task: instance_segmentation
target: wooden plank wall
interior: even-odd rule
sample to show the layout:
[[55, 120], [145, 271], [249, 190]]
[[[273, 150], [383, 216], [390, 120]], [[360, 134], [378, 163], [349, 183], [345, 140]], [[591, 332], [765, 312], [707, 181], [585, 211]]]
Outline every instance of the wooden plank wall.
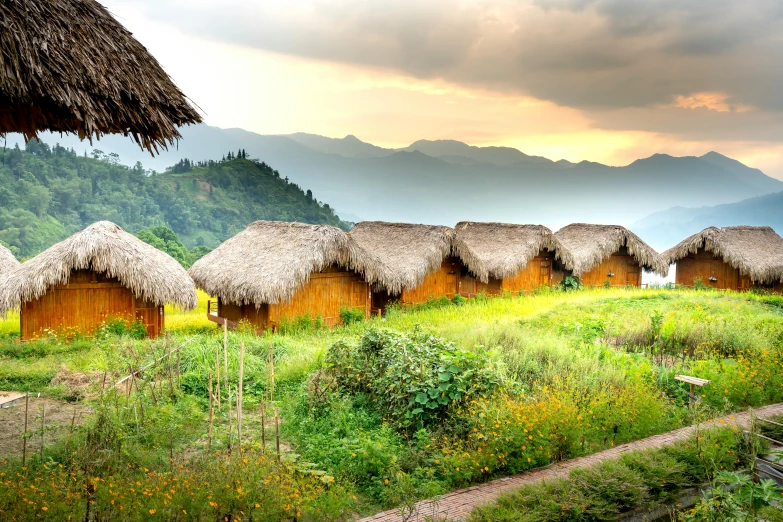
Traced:
[[371, 299], [369, 285], [355, 272], [342, 270], [335, 265], [320, 272], [311, 274], [309, 281], [297, 291], [289, 302], [274, 304], [264, 304], [257, 310], [254, 304], [240, 306], [224, 303], [218, 298], [218, 316], [237, 322], [243, 319], [248, 320], [260, 333], [272, 323], [277, 324], [287, 321], [292, 321], [299, 317], [308, 316], [313, 319], [321, 317], [327, 325], [332, 326], [341, 323], [340, 311], [343, 307], [363, 310], [366, 318], [369, 314]]
[[405, 304], [421, 303], [433, 299], [444, 297], [452, 298], [456, 293], [460, 292], [459, 284], [462, 265], [459, 259], [455, 258], [447, 258], [442, 263], [440, 269], [430, 273], [425, 278], [421, 285], [411, 290], [403, 290], [400, 301]]
[[[752, 286], [749, 277], [741, 275], [738, 269], [732, 267], [722, 259], [701, 248], [697, 252], [677, 261], [675, 281], [679, 285], [693, 286], [695, 280], [700, 278], [703, 284], [717, 289], [746, 290]], [[717, 281], [711, 282], [709, 277], [715, 277]]]
[[312, 318], [321, 317], [329, 327], [341, 323], [340, 312], [342, 307], [364, 309], [365, 317], [369, 315], [371, 298], [369, 286], [356, 272], [340, 271], [328, 271], [311, 274], [310, 280], [293, 297], [288, 303], [269, 304], [269, 320], [278, 323], [307, 315]]
[[45, 330], [51, 330], [63, 334], [67, 331], [77, 331], [85, 335], [92, 335], [103, 321], [112, 318], [119, 318], [131, 321], [138, 318], [144, 322], [150, 336], [155, 337], [160, 333], [164, 323], [163, 308], [134, 297], [133, 293], [117, 280], [88, 270], [72, 271], [69, 283], [50, 288], [43, 296], [36, 300], [27, 302], [22, 305], [20, 325], [21, 340], [29, 340], [43, 335]]
[[[602, 262], [591, 270], [581, 276], [580, 281], [586, 286], [604, 286], [606, 281], [609, 281], [611, 286], [616, 287], [627, 285], [641, 287], [642, 268], [635, 259], [627, 253], [627, 249], [624, 246], [619, 252], [602, 261]], [[607, 276], [610, 272], [614, 274], [612, 277]]]
[[562, 270], [554, 257], [554, 252], [549, 252], [543, 249], [537, 256], [530, 260], [526, 267], [519, 272], [515, 276], [503, 279], [502, 289], [511, 293], [529, 292], [543, 286], [550, 286], [554, 284], [558, 284], [562, 279]]

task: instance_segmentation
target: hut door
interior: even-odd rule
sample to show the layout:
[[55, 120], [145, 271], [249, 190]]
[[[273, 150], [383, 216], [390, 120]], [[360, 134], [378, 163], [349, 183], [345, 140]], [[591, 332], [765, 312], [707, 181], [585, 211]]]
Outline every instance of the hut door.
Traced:
[[636, 266], [636, 263], [630, 260], [627, 265], [626, 280], [626, 285], [633, 286], [641, 287], [640, 273], [641, 267]]
[[751, 283], [750, 278], [748, 275], [744, 275], [740, 274], [739, 279], [739, 290], [749, 290], [751, 286]]
[[538, 286], [549, 286], [551, 281], [551, 275], [552, 267], [551, 260], [546, 260], [540, 261], [539, 279]]
[[163, 308], [139, 298], [135, 298], [135, 318], [143, 323], [146, 328], [150, 338], [157, 338], [163, 325]]
[[351, 287], [351, 308], [357, 309], [355, 308], [364, 309], [366, 313], [369, 309], [369, 305], [371, 298], [369, 284], [362, 281], [353, 281]]

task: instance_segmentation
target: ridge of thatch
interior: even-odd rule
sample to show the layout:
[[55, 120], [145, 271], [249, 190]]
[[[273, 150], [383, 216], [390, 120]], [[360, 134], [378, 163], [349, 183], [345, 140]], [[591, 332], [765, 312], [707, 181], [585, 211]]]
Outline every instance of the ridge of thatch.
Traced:
[[453, 230], [448, 227], [431, 225], [381, 222], [358, 222], [349, 233], [352, 245], [351, 252], [351, 264], [363, 273], [366, 280], [377, 287], [381, 287], [392, 294], [398, 294], [403, 290], [413, 289], [421, 284], [427, 275], [440, 267], [443, 260], [452, 250]]
[[0, 275], [4, 275], [16, 267], [20, 264], [13, 254], [9, 249], [2, 245], [0, 245]]
[[490, 277], [501, 279], [513, 276], [526, 267], [529, 261], [539, 254], [544, 249], [554, 252], [556, 258], [561, 260], [566, 269], [571, 270], [574, 264], [573, 257], [548, 228], [541, 225], [523, 225], [499, 223], [460, 222], [455, 226], [454, 237], [454, 251], [467, 266], [470, 271], [483, 282], [487, 283]]
[[734, 226], [730, 227], [709, 227], [687, 238], [663, 253], [662, 257], [668, 264], [672, 264], [689, 255], [695, 253], [702, 247], [707, 251], [722, 258], [730, 265], [751, 278], [754, 282], [763, 283], [783, 282], [783, 239], [772, 228], [764, 226]]
[[15, 268], [0, 280], [0, 313], [4, 314], [10, 309], [19, 308], [22, 303], [37, 299], [45, 294], [50, 287], [68, 283], [72, 270], [88, 269], [117, 279], [137, 296], [152, 302], [159, 306], [172, 303], [187, 309], [195, 308], [197, 301], [195, 286], [183, 267], [169, 255], [145, 243], [115, 224], [107, 221], [101, 221], [91, 225]]
[[75, 133], [82, 139], [117, 133], [132, 137], [140, 146], [152, 152], [180, 137], [177, 126], [200, 122], [201, 118], [155, 59], [108, 11], [95, 0], [5, 0], [0, 11], [0, 135], [19, 131], [28, 141], [42, 131]]
[[624, 227], [617, 225], [603, 225], [576, 223], [562, 228], [554, 234], [564, 247], [570, 251], [573, 256], [574, 264], [573, 274], [578, 277], [587, 272], [624, 246], [628, 248], [629, 254], [635, 258], [645, 271], [653, 272], [665, 277], [668, 273], [668, 265], [656, 251], [635, 234]]
[[256, 221], [203, 257], [190, 268], [189, 273], [199, 287], [211, 295], [219, 297], [225, 302], [239, 305], [252, 304], [259, 306], [266, 303], [273, 304], [288, 301], [309, 279], [311, 274], [334, 264], [347, 266], [349, 257], [349, 241], [346, 232], [329, 225], [313, 225], [294, 222]]

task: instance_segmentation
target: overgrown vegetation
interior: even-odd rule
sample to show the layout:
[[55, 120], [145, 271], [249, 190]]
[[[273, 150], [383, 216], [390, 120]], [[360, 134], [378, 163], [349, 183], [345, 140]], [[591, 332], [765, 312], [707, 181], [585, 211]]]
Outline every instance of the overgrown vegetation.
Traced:
[[[230, 158], [198, 165], [190, 163], [160, 174], [149, 172], [139, 163], [130, 168], [120, 164], [120, 158], [96, 149], [83, 155], [57, 145], [52, 146], [31, 139], [24, 150], [0, 148], [0, 240], [21, 259], [30, 257], [96, 221], [111, 220], [133, 234], [151, 228], [152, 235], [161, 239], [155, 227], [165, 226], [177, 234], [188, 249], [203, 247], [212, 248], [242, 230], [253, 220], [266, 219], [320, 223], [346, 227], [329, 206], [317, 201], [310, 191], [306, 192], [265, 163], [232, 154]], [[185, 257], [179, 261], [192, 262], [194, 254]]]
[[[194, 313], [167, 310], [168, 339], [139, 340], [126, 331], [109, 331], [91, 340], [50, 338], [21, 344], [9, 325], [0, 343], [0, 388], [40, 391], [50, 396], [86, 401], [96, 413], [82, 427], [51, 434], [43, 461], [36, 455], [23, 472], [15, 455], [0, 470], [17, 483], [3, 502], [22, 518], [34, 512], [47, 517], [30, 487], [45, 488], [47, 495], [71, 473], [76, 473], [75, 486], [58, 487], [74, 504], [59, 512], [83, 518], [91, 479], [102, 510], [116, 492], [135, 517], [177, 518], [171, 508], [193, 493], [187, 519], [205, 520], [238, 515], [252, 503], [254, 520], [293, 520], [298, 509], [302, 520], [339, 518], [412, 503], [466, 485], [584, 455], [721, 414], [782, 400], [783, 305], [780, 296], [669, 289], [607, 289], [542, 290], [527, 296], [480, 297], [464, 302], [441, 300], [414, 307], [393, 307], [385, 317], [363, 320], [344, 309], [342, 326], [327, 328], [319, 318], [301, 318], [278, 326], [278, 334], [258, 336], [249, 327], [230, 331], [226, 361], [222, 354], [223, 331], [205, 319], [206, 295]], [[657, 501], [707, 477], [702, 461], [670, 450], [573, 477], [588, 488], [593, 513]], [[243, 400], [246, 412], [243, 452], [230, 451], [229, 404], [235, 404], [240, 342], [245, 346]], [[182, 347], [171, 393], [171, 374], [154, 368], [140, 374], [132, 393], [100, 391], [99, 382], [111, 383], [154, 360], [167, 361], [167, 348]], [[738, 458], [733, 437], [702, 444], [701, 453], [726, 468]], [[269, 395], [270, 351], [275, 360], [275, 405], [279, 411], [282, 463], [277, 467]], [[209, 374], [214, 378], [217, 358], [225, 403], [216, 413], [209, 451]], [[301, 500], [281, 506], [250, 486], [264, 482], [268, 491], [278, 482], [300, 492]], [[690, 408], [686, 386], [673, 378], [678, 373], [713, 380], [698, 392], [702, 399]], [[206, 498], [183, 485], [189, 475], [205, 484]], [[262, 404], [264, 417], [266, 452], [260, 451]], [[219, 475], [231, 477], [232, 488], [215, 486]], [[169, 500], [162, 492], [164, 483], [176, 484]], [[598, 488], [602, 482], [618, 485], [609, 492]], [[23, 497], [36, 503], [32, 504], [16, 505]]]

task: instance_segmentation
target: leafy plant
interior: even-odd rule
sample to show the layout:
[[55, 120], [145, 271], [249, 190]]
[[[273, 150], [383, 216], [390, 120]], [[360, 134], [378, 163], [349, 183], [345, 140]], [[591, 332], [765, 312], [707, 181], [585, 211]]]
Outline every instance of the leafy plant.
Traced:
[[332, 345], [327, 354], [326, 365], [343, 389], [355, 393], [367, 393], [393, 423], [403, 428], [426, 425], [443, 419], [453, 407], [474, 398], [488, 396], [502, 384], [502, 374], [490, 362], [488, 355], [480, 350], [475, 352], [459, 349], [449, 342], [416, 329], [408, 335], [381, 329], [369, 329], [355, 345], [342, 340]]
[[751, 477], [742, 473], [726, 471], [719, 471], [715, 476], [710, 488], [703, 492], [702, 497], [694, 508], [680, 515], [679, 520], [683, 522], [730, 522], [753, 521], [758, 520], [757, 515], [760, 509], [769, 506], [775, 501], [783, 501], [783, 496], [780, 489], [773, 480], [765, 479], [755, 483]]
[[340, 315], [342, 322], [344, 326], [350, 326], [350, 325], [362, 322], [365, 318], [365, 313], [364, 309], [360, 308], [356, 308], [342, 307], [340, 310]]
[[572, 291], [580, 289], [583, 285], [579, 278], [575, 276], [569, 275], [564, 277], [563, 281], [561, 283], [561, 287], [566, 291]]

